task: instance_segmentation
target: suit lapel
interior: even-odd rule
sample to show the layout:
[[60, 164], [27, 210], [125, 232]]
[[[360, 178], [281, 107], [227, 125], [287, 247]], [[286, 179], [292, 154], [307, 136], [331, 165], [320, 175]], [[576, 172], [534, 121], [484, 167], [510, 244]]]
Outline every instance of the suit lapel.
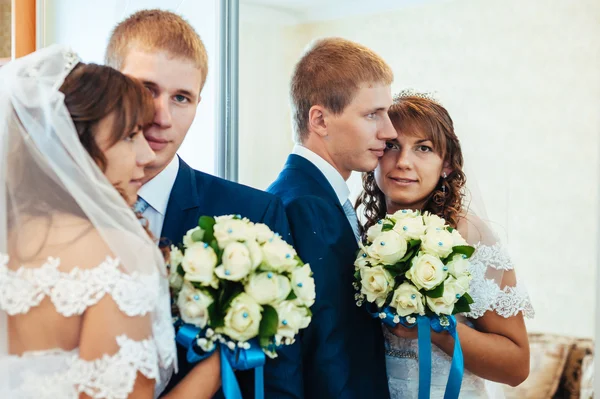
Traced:
[[186, 164], [183, 160], [179, 159], [179, 170], [172, 190], [169, 198], [161, 235], [164, 238], [168, 238], [172, 243], [177, 244], [182, 240], [184, 234], [191, 228], [193, 228], [197, 220], [192, 220], [198, 213], [201, 203], [201, 198], [199, 194], [199, 185], [196, 180], [194, 170]]

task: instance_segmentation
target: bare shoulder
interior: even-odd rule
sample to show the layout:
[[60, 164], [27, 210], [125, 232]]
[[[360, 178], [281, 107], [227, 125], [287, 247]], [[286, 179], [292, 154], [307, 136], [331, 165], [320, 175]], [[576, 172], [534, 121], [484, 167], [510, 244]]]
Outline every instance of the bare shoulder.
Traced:
[[468, 212], [461, 215], [457, 224], [457, 229], [463, 238], [471, 245], [483, 244], [490, 245], [494, 244], [497, 240], [496, 236], [488, 223], [473, 213]]

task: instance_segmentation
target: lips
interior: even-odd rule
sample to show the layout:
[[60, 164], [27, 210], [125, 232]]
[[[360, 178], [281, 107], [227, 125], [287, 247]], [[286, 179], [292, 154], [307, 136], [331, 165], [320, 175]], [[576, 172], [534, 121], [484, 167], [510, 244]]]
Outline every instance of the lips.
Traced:
[[385, 154], [384, 153], [385, 148], [381, 148], [383, 149], [371, 149], [371, 150], [374, 154], [380, 158], [381, 157]]
[[400, 184], [406, 185], [414, 183], [418, 182], [416, 181], [418, 180], [408, 178], [400, 177], [388, 177], [392, 180]]
[[148, 142], [153, 151], [159, 151], [166, 147], [168, 143], [168, 141], [164, 139], [154, 137], [150, 136], [146, 136], [146, 139]]

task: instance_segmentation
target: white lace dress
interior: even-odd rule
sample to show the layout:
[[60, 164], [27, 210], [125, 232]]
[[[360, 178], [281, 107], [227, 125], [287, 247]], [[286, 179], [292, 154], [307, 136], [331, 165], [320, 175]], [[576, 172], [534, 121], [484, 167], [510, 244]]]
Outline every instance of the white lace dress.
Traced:
[[[481, 317], [487, 311], [493, 311], [504, 317], [516, 316], [521, 311], [525, 317], [534, 317], [534, 312], [525, 288], [518, 284], [512, 288], [508, 286], [501, 289], [493, 279], [485, 278], [489, 270], [497, 270], [508, 271], [513, 270], [513, 265], [507, 253], [500, 243], [491, 246], [478, 245], [474, 254], [471, 259], [471, 272], [473, 277], [470, 290], [474, 303], [469, 314], [458, 315], [457, 320], [469, 324], [465, 316], [474, 319]], [[407, 399], [418, 398], [419, 373], [418, 356], [418, 340], [410, 340], [397, 337], [384, 328], [387, 373], [391, 399]], [[502, 397], [502, 390], [500, 386], [489, 382], [465, 370], [461, 390], [460, 399], [496, 398]], [[452, 359], [437, 347], [432, 344], [432, 361], [431, 398], [443, 398]]]
[[[33, 316], [44, 305], [44, 315], [39, 315], [40, 325], [45, 326], [44, 318], [49, 316], [53, 319], [64, 320], [67, 324], [70, 318], [78, 317], [96, 306], [104, 299], [112, 298], [111, 306], [124, 317], [123, 333], [108, 338], [114, 348], [95, 359], [85, 360], [79, 356], [79, 346], [69, 350], [60, 348], [26, 351], [20, 355], [0, 356], [0, 397], [24, 399], [59, 398], [78, 398], [81, 392], [93, 398], [107, 398], [114, 399], [127, 398], [133, 389], [138, 373], [156, 381], [155, 397], [161, 392], [170, 378], [176, 360], [173, 329], [171, 323], [168, 299], [168, 291], [165, 299], [162, 281], [163, 277], [156, 273], [147, 275], [127, 274], [120, 266], [119, 260], [108, 257], [96, 267], [85, 269], [73, 268], [63, 272], [60, 259], [50, 258], [40, 267], [9, 269], [7, 256], [0, 254], [0, 307], [8, 316], [9, 333], [11, 325], [10, 319]], [[145, 331], [146, 339], [133, 339], [127, 336], [127, 329], [139, 335], [140, 329]], [[43, 345], [44, 330], [36, 331], [43, 338], [36, 345]], [[119, 326], [106, 327], [111, 333], [119, 330]], [[139, 327], [130, 328], [140, 321]], [[64, 325], [65, 334], [69, 327]], [[60, 324], [52, 327], [60, 329]]]

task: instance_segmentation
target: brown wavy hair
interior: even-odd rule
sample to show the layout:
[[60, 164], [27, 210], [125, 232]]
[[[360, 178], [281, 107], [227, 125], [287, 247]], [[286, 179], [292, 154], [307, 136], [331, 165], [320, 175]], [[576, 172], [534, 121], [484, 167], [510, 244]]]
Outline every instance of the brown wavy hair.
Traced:
[[[108, 66], [79, 63], [65, 79], [59, 90], [64, 94], [64, 103], [73, 122], [79, 139], [82, 145], [102, 171], [107, 170], [106, 158], [96, 142], [96, 128], [99, 122], [111, 114], [115, 115], [109, 147], [128, 136], [137, 127], [144, 127], [152, 122], [154, 113], [153, 99], [141, 83]], [[14, 189], [8, 199], [7, 210], [18, 209], [15, 213], [30, 217], [41, 217], [46, 219], [48, 229], [52, 222], [52, 213], [57, 211], [84, 217], [84, 212], [72, 197], [66, 193], [60, 182], [54, 181], [44, 169], [50, 166], [35, 159], [30, 151], [16, 151], [8, 159], [8, 166], [11, 170], [15, 180], [9, 183]], [[26, 144], [15, 129], [25, 129], [15, 109], [8, 127], [15, 149]], [[22, 222], [11, 217], [14, 212], [7, 212], [9, 229]], [[125, 198], [123, 191], [116, 186], [117, 191]], [[144, 228], [152, 236], [146, 222]], [[43, 192], [48, 195], [38, 196], [38, 192]], [[24, 185], [18, 184], [25, 181], [29, 184]], [[43, 246], [45, 241], [40, 244], [40, 250]], [[31, 186], [31, 190], [23, 189]]]
[[[444, 219], [455, 228], [463, 212], [463, 202], [466, 177], [463, 171], [463, 158], [460, 143], [455, 133], [452, 119], [446, 109], [439, 104], [429, 99], [417, 96], [404, 96], [396, 99], [393, 105], [389, 109], [388, 114], [394, 127], [399, 134], [424, 134], [426, 138], [432, 141], [434, 149], [442, 157], [444, 164], [449, 166], [452, 170], [446, 178], [440, 178], [438, 184], [428, 197], [422, 210], [430, 212]], [[373, 225], [386, 216], [387, 210], [385, 195], [377, 186], [373, 172], [363, 174], [363, 190], [356, 203], [356, 208], [363, 205], [366, 222], [362, 229], [363, 234]]]

